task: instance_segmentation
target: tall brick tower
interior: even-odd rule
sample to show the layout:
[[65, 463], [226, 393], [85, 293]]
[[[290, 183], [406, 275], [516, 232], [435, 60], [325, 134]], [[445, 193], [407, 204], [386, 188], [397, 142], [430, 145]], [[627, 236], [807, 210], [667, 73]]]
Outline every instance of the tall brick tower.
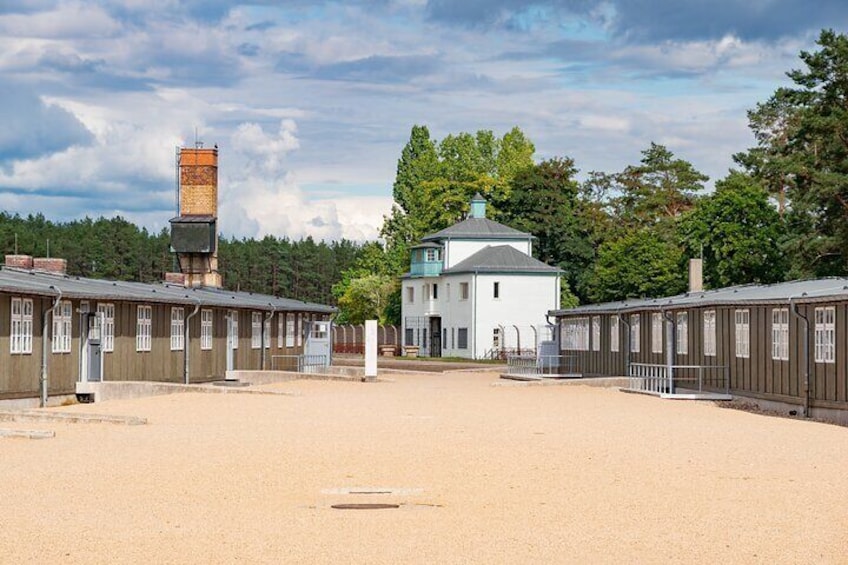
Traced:
[[216, 227], [217, 217], [218, 169], [218, 149], [205, 149], [199, 144], [194, 148], [180, 148], [177, 159], [178, 175], [178, 216], [170, 220], [171, 228], [171, 248], [177, 255], [180, 270], [184, 277], [185, 285], [191, 287], [203, 286], [212, 287], [222, 287], [222, 281], [218, 269], [217, 246], [218, 241]]

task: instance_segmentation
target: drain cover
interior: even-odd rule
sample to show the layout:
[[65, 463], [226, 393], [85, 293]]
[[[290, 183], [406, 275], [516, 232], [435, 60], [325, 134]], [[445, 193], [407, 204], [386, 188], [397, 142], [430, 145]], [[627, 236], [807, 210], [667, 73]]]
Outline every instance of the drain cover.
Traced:
[[348, 503], [346, 504], [335, 504], [330, 507], [334, 509], [351, 510], [365, 510], [388, 509], [394, 509], [399, 508], [399, 504], [377, 503]]

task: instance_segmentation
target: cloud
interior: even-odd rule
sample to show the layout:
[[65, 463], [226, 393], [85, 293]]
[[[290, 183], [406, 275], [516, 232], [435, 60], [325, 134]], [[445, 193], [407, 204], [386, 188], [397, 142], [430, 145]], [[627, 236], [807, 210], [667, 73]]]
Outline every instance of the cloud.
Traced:
[[36, 94], [27, 88], [0, 79], [0, 90], [4, 91], [3, 102], [0, 107], [0, 151], [0, 166], [13, 160], [36, 157], [65, 149], [74, 145], [86, 145], [92, 141], [92, 136], [85, 126], [70, 113], [63, 109], [54, 105], [45, 104]]
[[748, 40], [773, 40], [800, 33], [805, 33], [825, 27], [844, 27], [848, 20], [848, 12], [844, 0], [820, 0], [813, 6], [806, 0], [761, 0], [757, 1], [717, 0], [710, 2], [699, 0], [538, 0], [527, 2], [520, 0], [467, 0], [461, 3], [450, 0], [428, 0], [427, 5], [428, 16], [435, 21], [466, 26], [498, 26], [516, 30], [526, 29], [528, 20], [540, 25], [545, 21], [554, 26], [579, 20], [585, 24], [606, 30], [613, 35], [633, 42], [653, 42], [669, 40], [702, 40], [717, 39], [729, 34]]

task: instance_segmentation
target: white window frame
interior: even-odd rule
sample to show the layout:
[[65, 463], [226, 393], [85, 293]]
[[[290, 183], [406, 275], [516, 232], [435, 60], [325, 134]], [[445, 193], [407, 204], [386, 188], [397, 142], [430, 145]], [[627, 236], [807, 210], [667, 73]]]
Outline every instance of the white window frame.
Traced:
[[601, 343], [600, 345], [601, 335], [601, 316], [591, 316], [591, 345], [592, 351], [600, 351]]
[[211, 350], [213, 343], [213, 335], [214, 311], [210, 309], [201, 309], [201, 323], [200, 346], [201, 350]]
[[750, 358], [750, 309], [738, 309], [734, 311], [734, 327], [736, 358]]
[[184, 348], [184, 339], [185, 319], [184, 308], [180, 307], [171, 307], [170, 346], [171, 351], [182, 351]]
[[114, 323], [115, 313], [115, 307], [113, 303], [98, 303], [97, 306], [98, 319], [100, 324], [101, 348], [102, 352], [107, 353], [114, 352], [114, 343], [115, 327]]
[[703, 348], [705, 357], [716, 357], [716, 310], [707, 310], [703, 312]]
[[62, 300], [52, 315], [52, 353], [71, 353], [72, 326], [72, 301]]
[[641, 316], [638, 314], [632, 314], [630, 317], [630, 349], [631, 353], [640, 353], [641, 347], [640, 341], [641, 339]]
[[610, 315], [610, 352], [619, 352], [620, 348], [620, 330], [619, 319], [618, 315]]
[[303, 319], [304, 315], [299, 313], [296, 317], [296, 333], [295, 331], [296, 339], [296, 344], [297, 348], [302, 347], [303, 341], [303, 327], [304, 329]]
[[590, 343], [590, 317], [578, 317], [563, 320], [562, 324], [563, 346], [563, 350], [576, 351], [588, 351]]
[[655, 312], [651, 316], [651, 352], [654, 354], [662, 354], [663, 350], [663, 314]]
[[136, 352], [149, 352], [152, 348], [152, 306], [148, 305], [137, 305]]
[[262, 344], [262, 312], [251, 312], [251, 349], [260, 349]]
[[238, 350], [240, 338], [239, 333], [239, 310], [231, 310], [230, 312], [231, 326], [233, 338], [232, 341], [232, 350]]
[[414, 304], [414, 286], [407, 286], [406, 288], [406, 292], [407, 296], [406, 296], [408, 305], [409, 304]]
[[33, 329], [33, 299], [14, 297], [11, 300], [10, 346], [10, 354], [32, 354]]
[[295, 344], [295, 315], [292, 313], [288, 313], [286, 316], [286, 333], [285, 340], [287, 348], [292, 348]]
[[438, 256], [437, 249], [431, 248], [425, 250], [425, 261], [430, 262], [436, 261], [438, 260]]
[[788, 308], [774, 308], [772, 311], [772, 360], [785, 361], [789, 360], [789, 312]]
[[[468, 327], [464, 327], [458, 328], [457, 335], [457, 349], [464, 350], [468, 349]], [[463, 340], [464, 339], [465, 343], [463, 346]]]
[[469, 299], [469, 282], [459, 282], [460, 286], [459, 299], [460, 301], [464, 301]]
[[279, 312], [277, 315], [278, 325], [277, 323], [278, 328], [277, 329], [278, 333], [277, 338], [277, 348], [282, 350], [284, 343], [284, 335], [285, 319], [285, 315]]
[[677, 355], [688, 355], [688, 339], [689, 335], [688, 328], [688, 312], [677, 312], [676, 317], [676, 351]]
[[836, 341], [835, 326], [836, 315], [834, 306], [828, 306], [815, 308], [814, 358], [816, 363], [821, 363], [830, 364], [835, 363], [835, 345]]
[[263, 327], [264, 332], [263, 335], [263, 345], [265, 349], [270, 349], [271, 341], [271, 331], [272, 325], [271, 320], [272, 316], [266, 316], [264, 320]]

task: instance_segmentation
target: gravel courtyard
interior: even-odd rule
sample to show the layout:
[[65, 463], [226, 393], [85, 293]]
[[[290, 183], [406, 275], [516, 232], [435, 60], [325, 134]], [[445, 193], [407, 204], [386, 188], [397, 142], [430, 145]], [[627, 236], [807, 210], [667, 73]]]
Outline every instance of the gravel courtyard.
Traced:
[[[56, 431], [56, 438], [40, 440], [0, 439], [0, 562], [5, 563], [651, 563], [848, 563], [848, 428], [721, 409], [708, 403], [663, 400], [587, 386], [523, 386], [499, 380], [494, 373], [467, 372], [444, 374], [384, 374], [392, 383], [294, 381], [256, 388], [284, 394], [180, 394], [66, 407], [55, 410], [145, 417], [148, 425], [17, 423], [0, 426]], [[332, 504], [397, 503], [398, 509], [338, 510]]]

